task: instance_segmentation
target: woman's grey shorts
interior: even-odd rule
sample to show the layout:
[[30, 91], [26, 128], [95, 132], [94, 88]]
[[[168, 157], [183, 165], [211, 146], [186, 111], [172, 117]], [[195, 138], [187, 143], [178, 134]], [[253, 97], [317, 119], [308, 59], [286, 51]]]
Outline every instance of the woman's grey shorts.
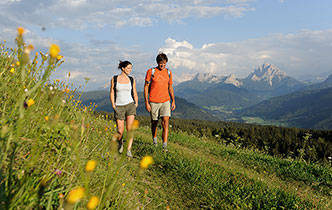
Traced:
[[136, 107], [134, 102], [133, 102], [131, 103], [130, 103], [126, 105], [120, 106], [116, 106], [114, 110], [114, 116], [116, 120], [125, 120], [126, 118], [126, 116], [135, 115], [136, 115]]

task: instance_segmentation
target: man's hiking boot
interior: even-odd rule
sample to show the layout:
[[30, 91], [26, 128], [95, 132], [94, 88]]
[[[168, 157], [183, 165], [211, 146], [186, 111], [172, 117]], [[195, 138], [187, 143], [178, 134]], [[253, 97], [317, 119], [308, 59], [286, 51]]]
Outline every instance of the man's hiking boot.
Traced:
[[163, 142], [163, 152], [167, 153], [168, 152], [167, 147], [167, 142]]
[[131, 150], [127, 150], [127, 152], [126, 156], [130, 158], [133, 158], [133, 156], [131, 152]]
[[118, 143], [118, 151], [121, 155], [123, 152], [123, 140], [119, 140]]

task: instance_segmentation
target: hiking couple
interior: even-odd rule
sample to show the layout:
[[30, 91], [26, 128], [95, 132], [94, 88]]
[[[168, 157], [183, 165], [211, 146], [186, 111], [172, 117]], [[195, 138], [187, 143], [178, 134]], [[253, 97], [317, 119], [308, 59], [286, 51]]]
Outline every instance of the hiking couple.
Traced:
[[[145, 107], [150, 114], [151, 118], [151, 127], [153, 144], [157, 145], [157, 127], [159, 118], [162, 118], [162, 129], [163, 151], [168, 153], [167, 145], [169, 125], [169, 121], [172, 111], [176, 108], [173, 88], [172, 85], [172, 72], [165, 67], [168, 61], [167, 57], [164, 53], [160, 53], [156, 58], [157, 66], [148, 70], [146, 73], [144, 89]], [[136, 81], [129, 75], [132, 70], [132, 64], [128, 61], [120, 61], [118, 68], [122, 71], [120, 74], [113, 77], [111, 81], [110, 98], [114, 112], [114, 116], [116, 121], [118, 136], [118, 149], [119, 153], [123, 153], [123, 141], [124, 123], [126, 120], [126, 127], [127, 131], [131, 130], [135, 117], [138, 104], [138, 98], [136, 86]], [[133, 140], [133, 136], [131, 136], [128, 142], [127, 154], [126, 155], [131, 158], [133, 157], [131, 150]]]

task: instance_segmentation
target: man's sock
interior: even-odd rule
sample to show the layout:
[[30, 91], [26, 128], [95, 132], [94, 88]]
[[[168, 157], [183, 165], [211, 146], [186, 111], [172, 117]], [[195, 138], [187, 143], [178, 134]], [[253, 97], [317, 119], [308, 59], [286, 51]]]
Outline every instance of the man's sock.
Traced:
[[163, 149], [167, 149], [167, 142], [163, 142]]
[[157, 137], [154, 137], [153, 139], [153, 143], [156, 144], [157, 144]]

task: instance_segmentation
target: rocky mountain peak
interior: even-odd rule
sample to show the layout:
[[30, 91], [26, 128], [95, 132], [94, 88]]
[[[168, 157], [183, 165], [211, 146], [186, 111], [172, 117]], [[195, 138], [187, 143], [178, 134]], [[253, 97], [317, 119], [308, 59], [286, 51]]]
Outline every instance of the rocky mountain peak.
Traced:
[[272, 80], [273, 81], [280, 81], [289, 75], [282, 71], [277, 67], [273, 65], [268, 63], [265, 63], [261, 66], [260, 66], [253, 71], [247, 78], [252, 80], [255, 81], [266, 81], [271, 87], [273, 84]]
[[235, 74], [230, 74], [232, 75], [227, 76], [224, 82], [224, 83], [228, 84], [232, 84], [237, 87], [241, 86], [243, 83], [240, 81], [236, 79]]
[[323, 83], [332, 83], [332, 74], [326, 79], [325, 79]]
[[220, 82], [222, 81], [224, 77], [222, 76], [217, 76], [210, 73], [199, 73], [195, 76], [194, 80], [198, 80], [199, 82], [216, 83]]

